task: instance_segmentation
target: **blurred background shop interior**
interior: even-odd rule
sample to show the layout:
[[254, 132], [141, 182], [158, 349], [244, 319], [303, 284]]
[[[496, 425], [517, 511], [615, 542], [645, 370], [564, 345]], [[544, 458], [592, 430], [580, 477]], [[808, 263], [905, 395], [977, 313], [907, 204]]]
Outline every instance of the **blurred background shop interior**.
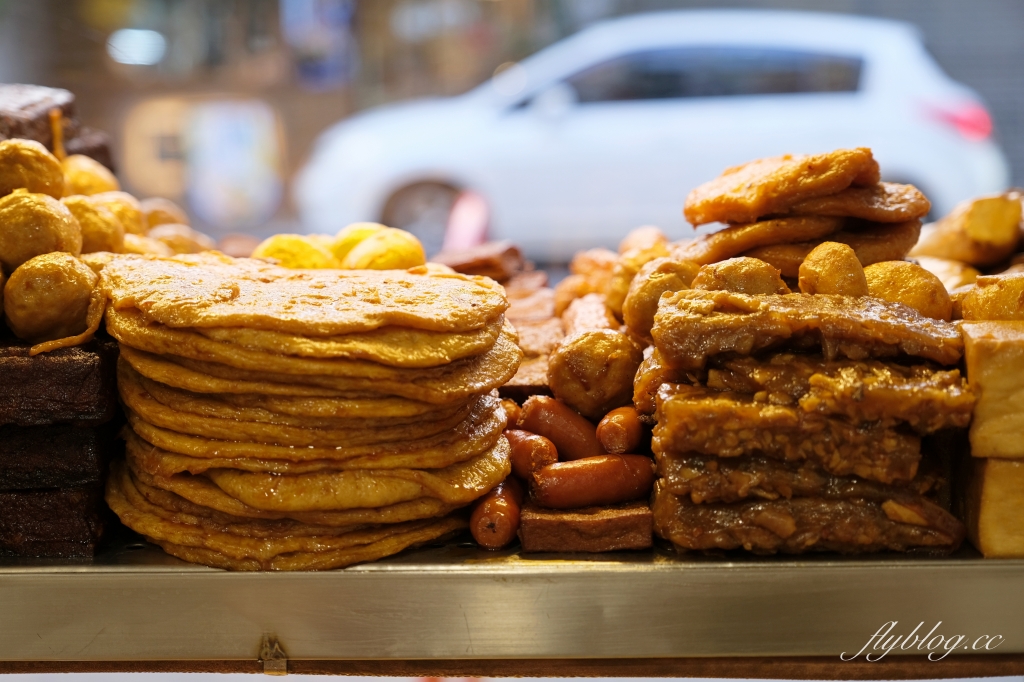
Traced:
[[564, 262], [580, 247], [611, 246], [638, 224], [657, 224], [676, 239], [693, 233], [680, 214], [687, 191], [731, 165], [759, 156], [871, 145], [890, 180], [917, 183], [933, 201], [933, 214], [944, 214], [957, 200], [1024, 184], [1024, 4], [1010, 0], [878, 0], [701, 2], [682, 0], [0, 0], [0, 82], [41, 84], [72, 90], [82, 122], [111, 134], [114, 163], [124, 189], [140, 197], [165, 196], [187, 208], [195, 227], [217, 237], [232, 233], [333, 232], [351, 221], [380, 221], [415, 232], [430, 252], [483, 239], [513, 239], [540, 263]]

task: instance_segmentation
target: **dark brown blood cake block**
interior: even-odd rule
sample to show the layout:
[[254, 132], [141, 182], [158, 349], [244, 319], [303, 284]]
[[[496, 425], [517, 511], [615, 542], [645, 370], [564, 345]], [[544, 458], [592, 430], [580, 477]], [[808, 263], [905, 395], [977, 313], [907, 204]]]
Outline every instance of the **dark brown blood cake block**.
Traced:
[[65, 150], [68, 155], [79, 154], [90, 157], [107, 167], [112, 173], [116, 171], [110, 146], [111, 142], [110, 136], [105, 132], [83, 126], [75, 137], [65, 141]]
[[542, 508], [528, 501], [522, 509], [519, 535], [524, 552], [600, 552], [635, 549], [644, 549], [652, 547], [653, 517], [646, 500], [607, 507], [594, 507], [570, 510], [557, 510]]
[[76, 557], [93, 555], [103, 532], [105, 509], [102, 498], [102, 485], [61, 489], [0, 492], [0, 556], [45, 557]]
[[118, 346], [111, 338], [97, 339], [81, 346], [61, 349], [29, 357], [30, 345], [6, 337], [0, 340], [0, 425], [10, 424], [24, 426], [64, 423], [86, 426], [98, 425], [110, 420], [117, 412], [115, 373]]
[[53, 139], [48, 112], [54, 108], [59, 108], [63, 115], [66, 140], [74, 137], [77, 132], [77, 120], [75, 114], [75, 99], [73, 94], [66, 90], [26, 84], [0, 84], [0, 139], [13, 138], [21, 138], [35, 140], [52, 150]]
[[24, 427], [7, 425], [0, 427], [0, 490], [18, 490], [80, 486], [101, 483], [114, 434], [111, 428], [84, 428], [67, 425], [55, 425]]

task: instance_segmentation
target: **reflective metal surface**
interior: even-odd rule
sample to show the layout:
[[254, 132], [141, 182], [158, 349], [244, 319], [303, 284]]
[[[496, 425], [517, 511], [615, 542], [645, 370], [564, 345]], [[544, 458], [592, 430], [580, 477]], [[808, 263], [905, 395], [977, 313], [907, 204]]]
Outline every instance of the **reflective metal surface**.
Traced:
[[326, 573], [231, 573], [185, 564], [146, 544], [117, 545], [91, 562], [9, 561], [0, 564], [0, 660], [149, 660], [256, 659], [266, 635], [277, 639], [289, 660], [477, 658], [621, 658], [731, 656], [835, 656], [856, 653], [886, 621], [899, 621], [890, 634], [909, 634], [918, 623], [942, 636], [965, 635], [968, 646], [982, 634], [1004, 638], [993, 654], [1024, 653], [1024, 561], [983, 561], [967, 550], [948, 558], [871, 557], [751, 558], [694, 557], [662, 551], [591, 556], [497, 554], [460, 546], [424, 548], [379, 562]]

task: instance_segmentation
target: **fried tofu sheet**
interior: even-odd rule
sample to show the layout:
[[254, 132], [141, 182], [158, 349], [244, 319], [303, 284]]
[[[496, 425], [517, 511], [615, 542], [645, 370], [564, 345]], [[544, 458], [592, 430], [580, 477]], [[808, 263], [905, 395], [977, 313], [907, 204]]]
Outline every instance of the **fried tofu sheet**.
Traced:
[[403, 271], [341, 270], [292, 270], [249, 259], [234, 259], [212, 252], [202, 254], [162, 257], [125, 255], [114, 258], [101, 270], [101, 283], [114, 309], [137, 308], [148, 320], [174, 328], [241, 328], [307, 336], [328, 336], [366, 332], [390, 326], [441, 332], [467, 332], [484, 327], [503, 314], [509, 305], [500, 286], [487, 278], [450, 274], [417, 275]]
[[964, 350], [958, 325], [925, 317], [906, 306], [867, 297], [858, 298], [826, 295], [806, 295], [800, 294], [751, 296], [722, 291], [687, 290], [664, 295], [660, 302], [652, 334], [655, 344], [668, 366], [679, 369], [694, 370], [703, 368], [709, 358], [724, 353], [747, 355], [785, 345], [805, 350], [821, 350], [828, 360], [842, 357], [858, 360], [874, 357], [914, 356], [947, 365], [958, 362]]
[[727, 169], [717, 178], [691, 191], [685, 202], [684, 215], [689, 222], [696, 226], [713, 222], [738, 223], [751, 223], [766, 215], [785, 213], [793, 206], [803, 201], [841, 192], [852, 185], [861, 186], [876, 185], [880, 180], [880, 170], [869, 148], [835, 150], [829, 153], [814, 155], [789, 155], [761, 159]]

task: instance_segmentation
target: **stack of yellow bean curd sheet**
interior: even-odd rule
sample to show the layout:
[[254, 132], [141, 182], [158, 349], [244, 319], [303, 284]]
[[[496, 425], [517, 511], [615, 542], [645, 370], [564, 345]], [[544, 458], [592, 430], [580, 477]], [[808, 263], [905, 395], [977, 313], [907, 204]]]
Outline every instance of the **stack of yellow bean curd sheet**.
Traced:
[[494, 391], [516, 373], [521, 357], [514, 329], [503, 319], [508, 303], [501, 288], [487, 278], [412, 271], [287, 270], [261, 261], [231, 258], [212, 253], [178, 257], [118, 256], [105, 263], [100, 277], [107, 296], [106, 328], [119, 342], [118, 388], [127, 418], [125, 459], [112, 465], [106, 499], [123, 523], [173, 555], [188, 561], [234, 570], [296, 570], [337, 568], [380, 558], [451, 534], [467, 525], [461, 510], [502, 481], [510, 471], [508, 443], [502, 435], [507, 418]]

